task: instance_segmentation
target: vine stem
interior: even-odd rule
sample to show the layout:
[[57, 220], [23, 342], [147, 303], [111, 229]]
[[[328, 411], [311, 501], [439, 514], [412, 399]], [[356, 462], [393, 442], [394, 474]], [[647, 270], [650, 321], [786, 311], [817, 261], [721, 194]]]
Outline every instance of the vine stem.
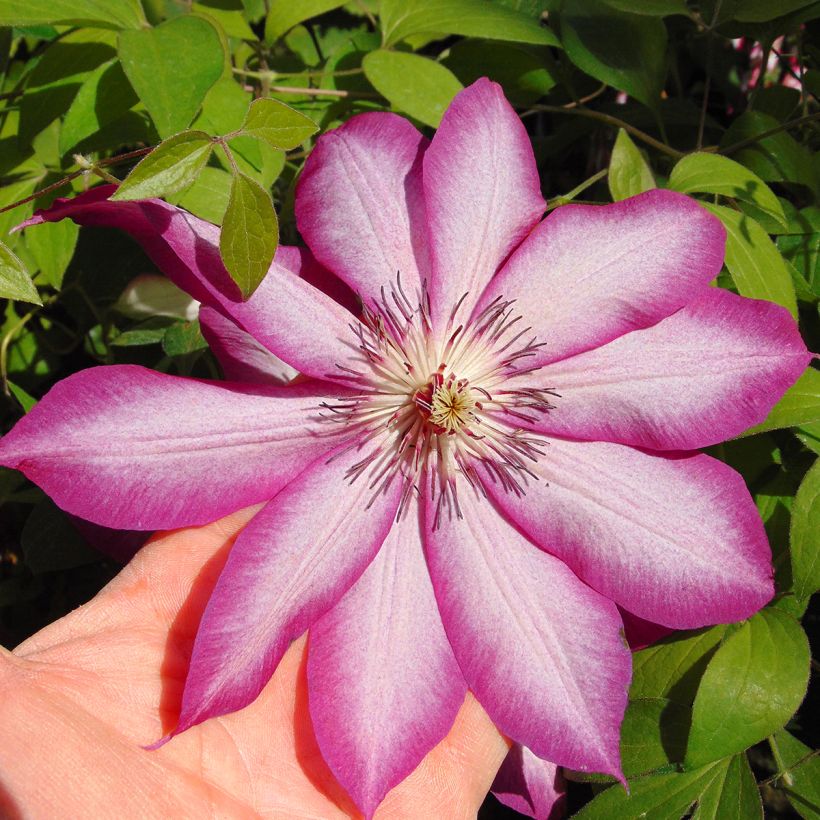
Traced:
[[719, 153], [726, 155], [753, 144], [772, 135], [791, 128], [817, 120], [820, 116], [820, 111], [815, 113], [801, 117], [779, 125], [752, 137], [743, 140], [733, 144], [724, 149], [720, 150]]
[[596, 120], [615, 127], [622, 128], [633, 136], [660, 151], [676, 159], [682, 158], [686, 153], [673, 148], [656, 139], [650, 135], [627, 122], [611, 115], [582, 107], [567, 108], [562, 106], [540, 105], [535, 105], [530, 109], [532, 112], [541, 111], [548, 113], [570, 114]]
[[[42, 189], [37, 190], [30, 195], [9, 205], [0, 208], [0, 213], [4, 213], [38, 198], [43, 195], [59, 189], [80, 176], [91, 172], [94, 168], [81, 168], [80, 170], [72, 172], [59, 180]], [[94, 167], [107, 167], [135, 158], [144, 156], [154, 150], [155, 145], [116, 156], [100, 160], [93, 164]]]

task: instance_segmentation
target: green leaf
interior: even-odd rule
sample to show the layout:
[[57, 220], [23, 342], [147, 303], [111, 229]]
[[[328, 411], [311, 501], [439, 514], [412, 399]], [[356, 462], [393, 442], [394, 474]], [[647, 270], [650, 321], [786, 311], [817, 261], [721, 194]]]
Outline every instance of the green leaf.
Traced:
[[556, 80], [546, 66], [542, 57], [525, 47], [510, 44], [498, 43], [491, 44], [486, 41], [467, 39], [456, 42], [442, 61], [458, 78], [465, 86], [485, 76], [502, 85], [506, 96], [515, 105], [529, 105], [542, 97], [554, 87]]
[[[785, 130], [781, 130], [732, 153], [732, 158], [754, 171], [760, 178], [768, 182], [779, 182], [786, 181], [807, 186], [813, 190], [817, 190], [817, 177], [812, 159], [812, 154], [807, 148], [799, 143]], [[781, 125], [779, 121], [773, 117], [757, 111], [747, 111], [737, 117], [721, 139], [721, 150], [733, 145], [755, 137]]]
[[376, 90], [391, 102], [393, 107], [430, 126], [437, 127], [444, 112], [453, 98], [462, 88], [461, 83], [446, 67], [428, 58], [413, 54], [379, 49], [366, 55], [362, 63], [366, 76]]
[[45, 499], [36, 506], [29, 515], [21, 534], [21, 545], [26, 564], [34, 575], [50, 572], [62, 571], [100, 560], [100, 555], [87, 544], [64, 513], [49, 499]]
[[125, 75], [119, 61], [113, 60], [101, 65], [91, 73], [80, 88], [65, 116], [60, 133], [59, 142], [59, 153], [64, 155], [82, 141], [127, 112], [139, 100]]
[[808, 681], [810, 653], [807, 637], [797, 621], [786, 613], [770, 608], [758, 613], [728, 636], [712, 658], [705, 672], [694, 703], [692, 724], [686, 756], [686, 767], [695, 768], [746, 749], [782, 727], [794, 713], [804, 698]]
[[43, 305], [36, 288], [23, 264], [15, 254], [2, 243], [0, 243], [0, 298], [20, 300], [40, 305]]
[[605, 4], [621, 11], [636, 14], [661, 17], [665, 16], [678, 15], [691, 16], [685, 0], [602, 0]]
[[765, 22], [794, 12], [805, 7], [812, 5], [816, 0], [778, 0], [774, 2], [770, 0], [740, 0], [732, 15], [734, 19], [746, 22]]
[[225, 57], [221, 38], [211, 23], [203, 18], [192, 16], [181, 16], [168, 21], [153, 29], [123, 32], [120, 36], [119, 53], [126, 76], [151, 115], [158, 132], [162, 138], [175, 134], [188, 126], [197, 112], [207, 92], [222, 75]]
[[163, 351], [166, 355], [174, 357], [189, 354], [207, 348], [207, 343], [201, 333], [199, 320], [195, 320], [187, 322], [178, 322], [169, 327], [162, 338]]
[[311, 119], [287, 105], [277, 100], [268, 98], [260, 98], [253, 102], [248, 111], [241, 129], [243, 133], [265, 142], [275, 149], [289, 150], [297, 147], [318, 130], [317, 126]]
[[773, 217], [784, 227], [788, 224], [783, 208], [773, 191], [755, 174], [744, 166], [725, 157], [710, 153], [700, 152], [688, 155], [681, 159], [672, 170], [669, 180], [669, 188], [684, 193], [701, 192], [717, 194], [737, 198], [753, 203]]
[[682, 762], [686, 747], [687, 736], [691, 719], [691, 710], [684, 705], [660, 698], [652, 699], [629, 700], [621, 730], [621, 744], [622, 768], [625, 777], [631, 778], [664, 768], [673, 769], [673, 764]]
[[750, 429], [743, 435], [753, 435], [765, 431], [820, 422], [820, 371], [809, 367], [786, 393], [772, 410], [766, 420], [759, 425]]
[[246, 40], [254, 40], [258, 39], [246, 21], [241, 0], [201, 0], [192, 4], [192, 11], [210, 16], [219, 24], [228, 36]]
[[804, 478], [795, 497], [792, 510], [790, 537], [793, 589], [797, 597], [804, 600], [820, 589], [820, 460], [817, 460]]
[[7, 382], [8, 387], [19, 403], [24, 413], [28, 413], [37, 403], [37, 399], [31, 395], [21, 387], [8, 380]]
[[584, 72], [599, 80], [625, 92], [652, 108], [659, 106], [666, 72], [666, 51], [667, 35], [665, 25], [661, 19], [621, 12], [607, 6], [597, 0], [568, 0], [562, 7], [560, 18], [562, 43], [571, 61]]
[[191, 186], [175, 198], [172, 204], [177, 204], [199, 217], [214, 224], [220, 224], [223, 219], [229, 199], [232, 182], [232, 174], [222, 169], [208, 166], [203, 168], [196, 180]]
[[278, 222], [269, 193], [248, 177], [238, 173], [233, 180], [230, 197], [223, 221], [220, 239], [220, 253], [226, 268], [246, 299], [254, 292], [266, 274], [273, 259], [278, 242]]
[[59, 40], [50, 44], [29, 77], [26, 86], [26, 91], [20, 103], [20, 117], [19, 138], [21, 145], [28, 145], [52, 122], [69, 110], [76, 95], [91, 72], [101, 65], [116, 57], [116, 32], [95, 29], [80, 29], [68, 33]]
[[720, 625], [692, 633], [677, 633], [633, 655], [633, 675], [629, 698], [638, 699], [666, 698], [688, 706], [693, 702], [702, 674], [725, 634], [726, 626]]
[[4, 0], [0, 6], [0, 26], [21, 26], [47, 24], [93, 25], [99, 27], [119, 29], [136, 29], [146, 24], [145, 17], [139, 0]]
[[271, 0], [270, 9], [265, 25], [264, 38], [267, 43], [273, 43], [298, 24], [313, 17], [344, 5], [347, 0], [300, 0], [296, 3], [292, 0]]
[[128, 347], [141, 346], [160, 343], [170, 327], [177, 323], [176, 319], [165, 316], [156, 316], [148, 319], [134, 327], [121, 333], [111, 340], [111, 345], [118, 347]]
[[728, 765], [728, 761], [722, 761], [691, 772], [663, 774], [634, 779], [630, 781], [630, 794], [620, 784], [604, 790], [573, 816], [573, 820], [645, 820], [672, 820], [685, 816], [690, 808], [718, 777], [722, 777]]
[[820, 759], [817, 752], [802, 743], [783, 729], [775, 733], [773, 741], [788, 777], [781, 778], [776, 784], [777, 789], [785, 792], [793, 806], [802, 817], [814, 820], [820, 820]]
[[619, 201], [638, 194], [656, 187], [654, 178], [650, 166], [630, 137], [624, 129], [619, 129], [612, 153], [607, 178], [610, 192], [614, 201]]
[[26, 245], [46, 282], [57, 290], [61, 287], [64, 274], [74, 254], [79, 234], [79, 227], [69, 219], [58, 222], [49, 222], [33, 227], [26, 231]]
[[784, 306], [797, 318], [797, 301], [791, 274], [777, 248], [763, 228], [754, 220], [742, 213], [724, 206], [700, 203], [720, 218], [727, 231], [725, 264], [739, 293], [744, 296], [772, 301]]
[[738, 754], [730, 759], [724, 770], [714, 778], [701, 795], [692, 820], [751, 820], [763, 820], [763, 808], [757, 782], [745, 754]]
[[384, 47], [390, 46], [413, 35], [458, 35], [541, 45], [560, 45], [551, 29], [543, 27], [526, 15], [485, 0], [436, 0], [435, 4], [426, 0], [382, 0], [380, 8]]
[[138, 163], [111, 198], [113, 200], [133, 200], [167, 196], [188, 187], [196, 178], [207, 163], [213, 148], [213, 143], [208, 134], [200, 131], [187, 131], [165, 140]]

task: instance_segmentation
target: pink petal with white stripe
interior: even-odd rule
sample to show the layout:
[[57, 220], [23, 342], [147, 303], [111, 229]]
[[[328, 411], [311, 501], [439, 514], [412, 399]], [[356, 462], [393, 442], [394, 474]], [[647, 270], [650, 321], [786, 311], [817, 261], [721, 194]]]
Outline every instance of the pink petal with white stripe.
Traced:
[[121, 229], [138, 241], [157, 266], [176, 284], [196, 299], [230, 317], [267, 348], [304, 374], [320, 378], [335, 378], [335, 364], [348, 357], [351, 314], [335, 301], [274, 261], [264, 280], [248, 300], [242, 301], [239, 291], [222, 264], [219, 252], [219, 228], [161, 200], [115, 202], [107, 199], [115, 190], [113, 186], [101, 186], [71, 200], [58, 200], [48, 209], [38, 213], [20, 227], [69, 218], [80, 224]]
[[702, 448], [734, 437], [765, 419], [772, 407], [805, 369], [811, 357], [788, 310], [772, 303], [748, 299], [711, 287], [704, 296], [652, 327], [626, 334], [606, 345], [547, 366], [525, 378], [529, 385], [554, 387], [561, 397], [555, 400], [556, 410], [539, 416], [531, 428], [547, 433], [591, 440], [604, 440], [661, 450], [688, 450]]
[[406, 120], [391, 113], [368, 113], [354, 117], [342, 126], [320, 137], [304, 168], [297, 187], [295, 209], [299, 231], [317, 258], [364, 298], [372, 301], [380, 296], [380, 288], [396, 281], [397, 273], [409, 294], [418, 293], [428, 268], [422, 183], [422, 157], [429, 142]]
[[538, 757], [527, 748], [518, 744], [513, 744], [492, 785], [491, 791], [500, 802], [520, 813], [536, 820], [558, 820], [566, 815], [566, 782], [555, 764]]
[[488, 481], [487, 488], [507, 515], [543, 549], [564, 560], [584, 582], [641, 618], [678, 630], [736, 621], [750, 616], [769, 601], [773, 594], [771, 554], [760, 517], [741, 476], [720, 461], [701, 454], [653, 455], [619, 444], [548, 439], [544, 455], [532, 469], [540, 480], [530, 482], [520, 498]]
[[423, 553], [416, 506], [393, 527], [376, 558], [342, 600], [310, 629], [308, 670], [309, 701], [314, 729], [323, 756], [335, 775], [367, 817], [371, 816], [388, 791], [413, 771], [422, 759], [450, 730], [467, 688], [444, 632]]
[[163, 529], [204, 524], [243, 507], [269, 499], [316, 458], [339, 444], [334, 432], [318, 421], [318, 404], [341, 390], [335, 385], [313, 382], [291, 387], [257, 387], [176, 377], [131, 365], [109, 366], [83, 370], [58, 383], [0, 442], [0, 464], [21, 470], [67, 511], [98, 524], [119, 529]]
[[446, 633], [468, 685], [501, 732], [543, 758], [577, 770], [603, 772], [620, 777], [619, 734], [631, 671], [631, 656], [621, 636], [621, 620], [614, 604], [582, 583], [562, 561], [538, 549], [512, 526], [491, 503], [466, 491], [460, 499], [464, 519], [443, 515], [438, 529], [433, 529], [434, 505], [428, 505], [428, 529], [425, 533], [427, 560]]
[[[321, 459], [304, 471], [258, 513], [238, 537], [206, 608], [194, 645], [176, 734], [204, 720], [241, 709], [256, 698], [269, 679], [290, 643], [304, 632], [341, 599], [373, 559], [389, 531], [398, 505], [398, 483], [374, 498], [363, 481], [347, 487], [346, 471], [361, 457], [355, 449], [338, 454], [331, 460]], [[344, 490], [345, 503], [339, 504], [339, 492]]]
[[535, 161], [527, 132], [497, 84], [482, 78], [456, 95], [443, 117], [441, 124], [424, 156], [424, 189], [427, 212], [432, 269], [430, 292], [434, 324], [441, 329], [458, 300], [467, 293], [459, 315], [461, 320], [466, 319], [489, 281], [506, 257], [537, 223], [545, 208]]
[[726, 235], [720, 221], [691, 199], [681, 194], [656, 189], [617, 203], [597, 206], [567, 204], [554, 210], [519, 247], [485, 291], [477, 310], [499, 297], [516, 300], [515, 309], [545, 345], [530, 361], [532, 366], [552, 362], [608, 342], [632, 330], [651, 326], [704, 293], [708, 284], [721, 270]]

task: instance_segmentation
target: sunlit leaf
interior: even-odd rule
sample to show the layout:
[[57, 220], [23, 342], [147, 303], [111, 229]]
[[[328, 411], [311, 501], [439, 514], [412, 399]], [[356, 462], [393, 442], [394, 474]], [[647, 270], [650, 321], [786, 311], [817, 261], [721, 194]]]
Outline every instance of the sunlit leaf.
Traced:
[[790, 541], [793, 585], [793, 589], [798, 598], [805, 599], [820, 589], [820, 460], [818, 460], [806, 475], [796, 495], [792, 509]]
[[620, 785], [612, 786], [599, 794], [572, 817], [582, 820], [644, 820], [651, 817], [660, 820], [677, 820], [687, 815], [688, 811], [713, 784], [726, 778], [730, 761], [720, 761], [695, 770], [679, 773], [661, 774], [631, 779], [629, 793]]
[[636, 699], [668, 698], [682, 704], [692, 704], [700, 679], [709, 661], [723, 637], [726, 629], [724, 624], [691, 633], [677, 633], [633, 655], [633, 674], [630, 697]]
[[397, 109], [428, 125], [437, 127], [444, 112], [454, 96], [462, 89], [461, 83], [447, 68], [433, 60], [419, 55], [394, 51], [378, 50], [368, 54], [362, 61], [366, 76], [373, 86]]
[[765, 421], [748, 431], [743, 435], [750, 435], [765, 431], [820, 422], [820, 371], [809, 367], [797, 381], [784, 395], [771, 411]]
[[136, 29], [146, 24], [140, 0], [3, 0], [0, 4], [0, 26], [20, 26], [46, 24], [92, 25], [109, 28], [122, 29]]
[[124, 73], [119, 61], [114, 60], [103, 64], [91, 73], [80, 88], [67, 112], [60, 131], [59, 148], [61, 154], [65, 154], [79, 143], [122, 115], [136, 103], [138, 99]]
[[543, 45], [559, 45], [559, 41], [550, 29], [540, 25], [530, 17], [486, 0], [436, 0], [435, 4], [427, 0], [382, 0], [380, 7], [384, 46], [392, 45], [411, 36], [420, 34], [445, 35], [449, 34]]
[[187, 131], [165, 140], [138, 163], [111, 198], [115, 200], [132, 200], [166, 196], [181, 190], [192, 184], [207, 162], [213, 149], [213, 143], [208, 134], [200, 131]]
[[775, 782], [776, 787], [787, 795], [790, 802], [801, 816], [813, 820], [820, 818], [820, 757], [817, 752], [802, 743], [784, 729], [775, 733], [773, 739], [784, 767], [784, 771], [779, 773], [786, 775]]
[[308, 117], [280, 101], [268, 98], [261, 98], [253, 101], [248, 111], [241, 129], [243, 133], [266, 142], [273, 148], [287, 150], [297, 147], [318, 130], [316, 124]]
[[267, 273], [274, 256], [278, 242], [278, 222], [269, 193], [248, 177], [238, 173], [234, 178], [230, 197], [223, 221], [220, 242], [220, 254], [227, 270], [245, 298], [251, 295]]
[[783, 726], [796, 710], [804, 698], [808, 681], [810, 653], [807, 638], [798, 621], [782, 612], [769, 608], [758, 613], [727, 637], [711, 659], [704, 674], [694, 703], [692, 724], [686, 756], [686, 767], [695, 768], [744, 750]]
[[266, 21], [264, 36], [266, 42], [273, 43], [298, 24], [313, 17], [344, 5], [346, 0], [300, 0], [296, 2], [292, 0], [271, 0], [270, 7]]
[[66, 270], [73, 257], [79, 234], [79, 227], [69, 219], [59, 222], [45, 223], [26, 231], [26, 246], [39, 268], [41, 275], [47, 283], [56, 289], [60, 288]]
[[36, 288], [20, 259], [2, 243], [0, 243], [0, 297], [25, 301], [39, 305], [42, 303]]
[[607, 178], [610, 192], [614, 201], [622, 200], [656, 187], [654, 178], [650, 167], [646, 160], [624, 129], [619, 129], [612, 153]]
[[153, 29], [123, 32], [120, 36], [119, 53], [126, 76], [151, 115], [160, 136], [164, 138], [179, 132], [190, 124], [208, 91], [221, 76], [224, 68], [224, 56], [221, 39], [212, 25], [203, 18], [192, 16], [184, 16], [172, 19]]
[[720, 219], [727, 231], [726, 254], [725, 263], [740, 294], [751, 298], [764, 299], [783, 305], [796, 317], [797, 313], [797, 300], [791, 275], [777, 248], [763, 228], [754, 220], [740, 212], [724, 206], [702, 203]]
[[753, 203], [773, 217], [784, 227], [787, 223], [783, 208], [773, 191], [755, 174], [747, 168], [728, 158], [711, 153], [697, 152], [686, 156], [679, 161], [672, 170], [669, 180], [669, 188], [684, 193], [701, 192], [719, 194], [744, 200]]

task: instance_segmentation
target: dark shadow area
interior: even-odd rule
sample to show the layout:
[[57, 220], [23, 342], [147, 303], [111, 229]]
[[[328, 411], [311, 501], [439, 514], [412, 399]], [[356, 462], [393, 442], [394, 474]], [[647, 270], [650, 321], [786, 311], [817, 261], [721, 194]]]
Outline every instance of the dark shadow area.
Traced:
[[0, 820], [22, 820], [23, 815], [19, 807], [0, 782]]
[[204, 611], [235, 540], [235, 537], [223, 545], [203, 566], [194, 581], [190, 592], [170, 627], [165, 652], [160, 670], [162, 689], [159, 708], [163, 734], [167, 734], [174, 730], [178, 721], [185, 681], [187, 676], [194, 642]]
[[307, 662], [309, 647], [309, 636], [307, 646], [302, 657], [297, 675], [294, 720], [295, 753], [300, 766], [307, 777], [316, 789], [352, 817], [359, 817], [360, 815], [353, 802], [336, 779], [322, 755], [316, 738], [309, 711], [309, 700], [307, 678]]

